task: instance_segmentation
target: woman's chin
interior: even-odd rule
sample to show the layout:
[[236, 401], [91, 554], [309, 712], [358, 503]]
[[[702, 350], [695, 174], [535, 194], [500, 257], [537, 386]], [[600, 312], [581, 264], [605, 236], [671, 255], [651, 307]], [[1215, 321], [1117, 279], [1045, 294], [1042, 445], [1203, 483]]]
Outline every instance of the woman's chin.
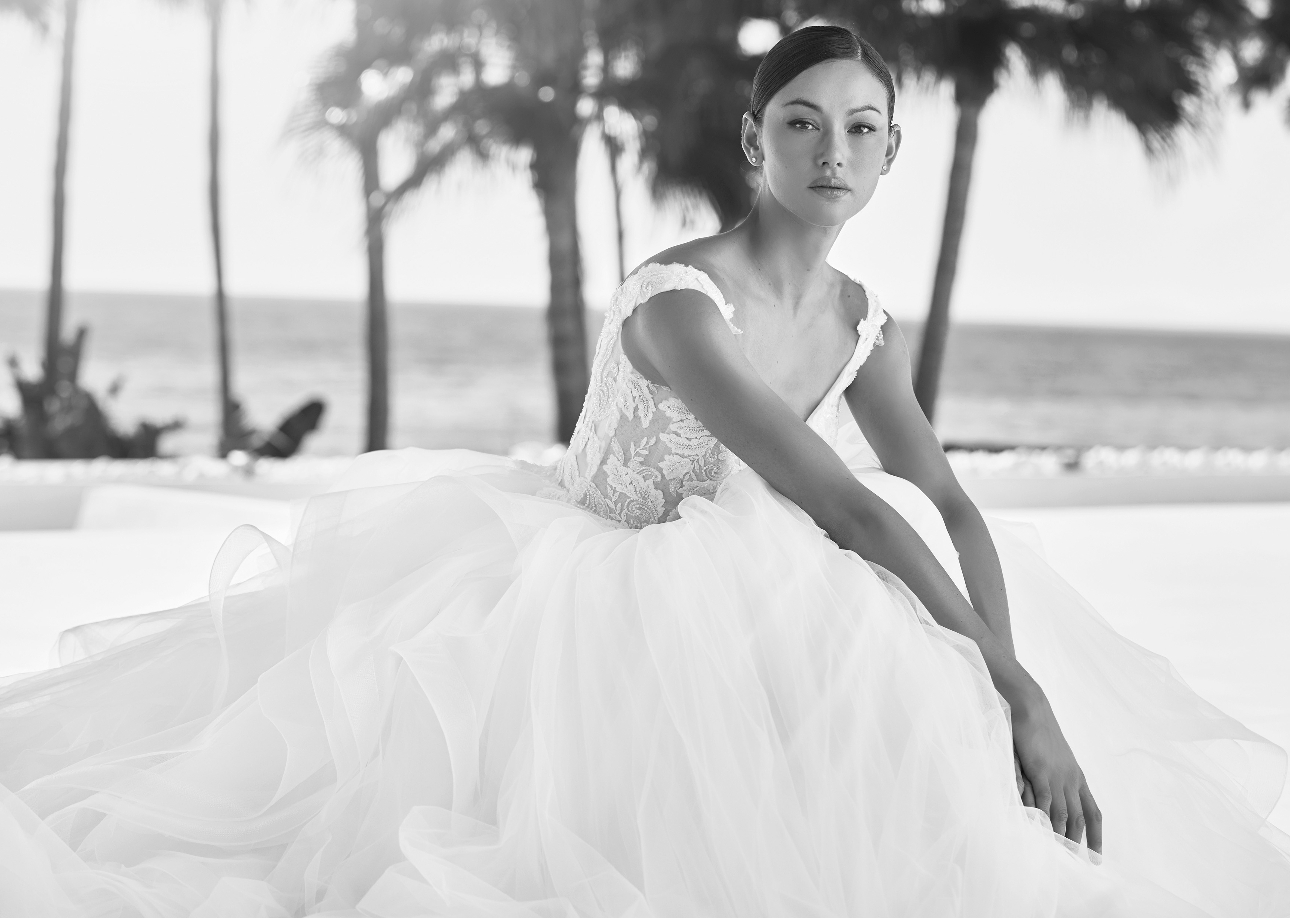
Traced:
[[[837, 228], [861, 211], [872, 196], [873, 188], [852, 188], [840, 197], [821, 194], [790, 179], [790, 189], [777, 189], [769, 182], [764, 182], [760, 192], [760, 196], [768, 196], [773, 202], [772, 206], [787, 212], [804, 224], [824, 229]], [[770, 202], [762, 201], [761, 207]]]
[[787, 207], [797, 218], [808, 224], [822, 228], [832, 228], [840, 226], [860, 211], [866, 202], [858, 197], [854, 190], [842, 197], [831, 201], [811, 193], [809, 197], [796, 197]]

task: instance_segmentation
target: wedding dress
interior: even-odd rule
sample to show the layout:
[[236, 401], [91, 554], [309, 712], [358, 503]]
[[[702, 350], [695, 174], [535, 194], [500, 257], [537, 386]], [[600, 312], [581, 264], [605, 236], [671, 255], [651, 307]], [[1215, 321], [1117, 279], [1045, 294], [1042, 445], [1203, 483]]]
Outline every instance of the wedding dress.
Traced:
[[[1046, 691], [1106, 817], [1104, 857], [1056, 836], [1041, 811], [1021, 805], [1014, 782], [1009, 717], [973, 643], [939, 626], [897, 578], [838, 545], [705, 430], [674, 394], [636, 374], [619, 345], [620, 325], [633, 308], [664, 289], [695, 288], [713, 299], [735, 332], [733, 311], [708, 276], [688, 266], [649, 264], [617, 290], [598, 344], [590, 391], [568, 454], [550, 468], [467, 450], [394, 450], [361, 455], [332, 490], [305, 503], [289, 546], [242, 526], [216, 558], [208, 597], [176, 609], [78, 627], [60, 638], [61, 666], [0, 685], [0, 914], [7, 916], [452, 916], [456, 918], [860, 918], [923, 916], [1290, 916], [1290, 859], [1285, 838], [1265, 821], [1282, 787], [1282, 752], [1195, 695], [1162, 659], [1120, 637], [1044, 561], [1022, 527], [990, 523], [1006, 577], [1018, 656]], [[957, 556], [935, 507], [914, 485], [885, 473], [839, 398], [881, 336], [884, 313], [873, 297], [852, 357], [807, 423], [847, 459], [857, 478], [905, 516], [961, 586]]]

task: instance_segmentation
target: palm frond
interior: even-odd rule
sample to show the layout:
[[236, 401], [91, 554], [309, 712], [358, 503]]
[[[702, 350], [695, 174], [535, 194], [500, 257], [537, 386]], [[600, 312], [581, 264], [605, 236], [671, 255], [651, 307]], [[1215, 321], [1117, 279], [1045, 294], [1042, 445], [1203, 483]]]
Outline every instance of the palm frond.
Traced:
[[939, 4], [824, 0], [811, 7], [841, 19], [871, 40], [901, 78], [926, 84], [945, 82], [980, 99], [987, 98], [1005, 77], [1014, 58], [1019, 58], [1028, 75], [1037, 82], [1051, 78], [1060, 86], [1074, 114], [1087, 114], [1097, 106], [1118, 114], [1136, 130], [1149, 153], [1156, 155], [1172, 149], [1182, 134], [1199, 130], [1212, 103], [1211, 72], [1217, 49], [1235, 34], [1245, 13], [1241, 0], [1038, 0], [961, 0]]
[[639, 126], [636, 155], [649, 164], [650, 187], [657, 200], [694, 196], [709, 203], [724, 229], [746, 215], [752, 200], [749, 170], [738, 141], [741, 119], [747, 105], [758, 60], [740, 56], [734, 40], [718, 41], [704, 37], [672, 42], [657, 48], [642, 61], [637, 76], [607, 82], [601, 96], [631, 115]]
[[23, 17], [43, 31], [48, 28], [52, 3], [47, 0], [0, 0], [0, 13], [13, 13]]
[[1015, 45], [1033, 79], [1055, 78], [1074, 112], [1087, 113], [1098, 105], [1118, 114], [1136, 130], [1148, 152], [1154, 156], [1171, 150], [1182, 132], [1198, 130], [1204, 120], [1201, 115], [1212, 92], [1209, 77], [1212, 55], [1192, 23], [1189, 11], [1177, 3], [1157, 0], [1135, 8], [1119, 4], [1090, 4], [1077, 16], [1027, 10], [1019, 17]]
[[[1272, 94], [1290, 77], [1290, 0], [1269, 0], [1265, 15], [1248, 21], [1246, 30], [1237, 41], [1235, 55], [1238, 71], [1237, 87], [1247, 108], [1257, 94]], [[1290, 101], [1287, 101], [1286, 117], [1290, 122]]]
[[487, 137], [480, 134], [488, 122], [478, 117], [477, 82], [470, 74], [478, 53], [480, 30], [463, 17], [468, 4], [420, 2], [416, 0], [385, 0], [370, 5], [368, 26], [321, 57], [306, 90], [289, 121], [287, 135], [301, 143], [307, 158], [322, 159], [339, 153], [351, 159], [362, 146], [383, 137], [409, 150], [413, 162], [408, 171], [383, 191], [383, 207], [388, 217], [405, 208], [428, 179], [448, 170], [460, 156], [487, 157]]

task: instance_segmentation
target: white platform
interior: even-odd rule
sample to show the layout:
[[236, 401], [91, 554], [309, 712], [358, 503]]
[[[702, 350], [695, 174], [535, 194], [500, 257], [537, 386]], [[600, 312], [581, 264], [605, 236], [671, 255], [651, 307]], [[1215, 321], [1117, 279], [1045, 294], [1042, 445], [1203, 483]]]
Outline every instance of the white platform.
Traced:
[[104, 485], [88, 488], [80, 497], [75, 529], [28, 531], [0, 531], [0, 676], [47, 667], [59, 631], [85, 622], [171, 608], [205, 595], [213, 558], [229, 533], [241, 523], [251, 523], [282, 542], [289, 538], [291, 502], [252, 498], [181, 489], [127, 485]]

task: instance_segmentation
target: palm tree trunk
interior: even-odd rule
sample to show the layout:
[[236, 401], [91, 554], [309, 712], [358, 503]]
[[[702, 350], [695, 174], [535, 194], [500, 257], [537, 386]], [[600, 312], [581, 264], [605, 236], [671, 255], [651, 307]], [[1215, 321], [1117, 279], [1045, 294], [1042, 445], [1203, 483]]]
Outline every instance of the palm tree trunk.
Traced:
[[368, 289], [366, 339], [368, 362], [368, 397], [366, 451], [385, 449], [387, 445], [389, 420], [389, 363], [388, 316], [385, 287], [384, 234], [385, 200], [381, 190], [377, 136], [361, 140], [360, 149], [366, 219], [366, 243], [368, 262]]
[[620, 283], [627, 277], [625, 254], [625, 240], [622, 201], [623, 197], [623, 188], [620, 170], [620, 159], [623, 152], [623, 147], [619, 139], [602, 126], [602, 132], [606, 145], [613, 195], [616, 235], [617, 255]]
[[223, 0], [207, 0], [209, 35], [209, 136], [208, 143], [209, 189], [209, 208], [215, 284], [215, 308], [218, 356], [220, 434], [217, 446], [217, 454], [224, 457], [234, 446], [240, 432], [234, 429], [232, 397], [229, 321], [224, 280], [222, 241], [220, 173], [220, 43], [222, 23]]
[[65, 0], [60, 90], [54, 178], [53, 213], [53, 232], [50, 281], [47, 300], [44, 349], [45, 353], [45, 383], [51, 390], [60, 376], [60, 362], [64, 299], [63, 287], [67, 169], [73, 83], [73, 64], [79, 0]]
[[576, 208], [576, 177], [579, 143], [579, 133], [553, 133], [540, 144], [535, 144], [533, 163], [534, 184], [540, 195], [547, 232], [550, 286], [547, 322], [557, 403], [556, 439], [566, 444], [571, 439], [589, 383], [589, 373]]
[[949, 312], [966, 212], [980, 116], [989, 94], [960, 80], [955, 91], [958, 118], [941, 242], [930, 305], [923, 331], [914, 385], [915, 396], [929, 421], [933, 419], [949, 329]]

